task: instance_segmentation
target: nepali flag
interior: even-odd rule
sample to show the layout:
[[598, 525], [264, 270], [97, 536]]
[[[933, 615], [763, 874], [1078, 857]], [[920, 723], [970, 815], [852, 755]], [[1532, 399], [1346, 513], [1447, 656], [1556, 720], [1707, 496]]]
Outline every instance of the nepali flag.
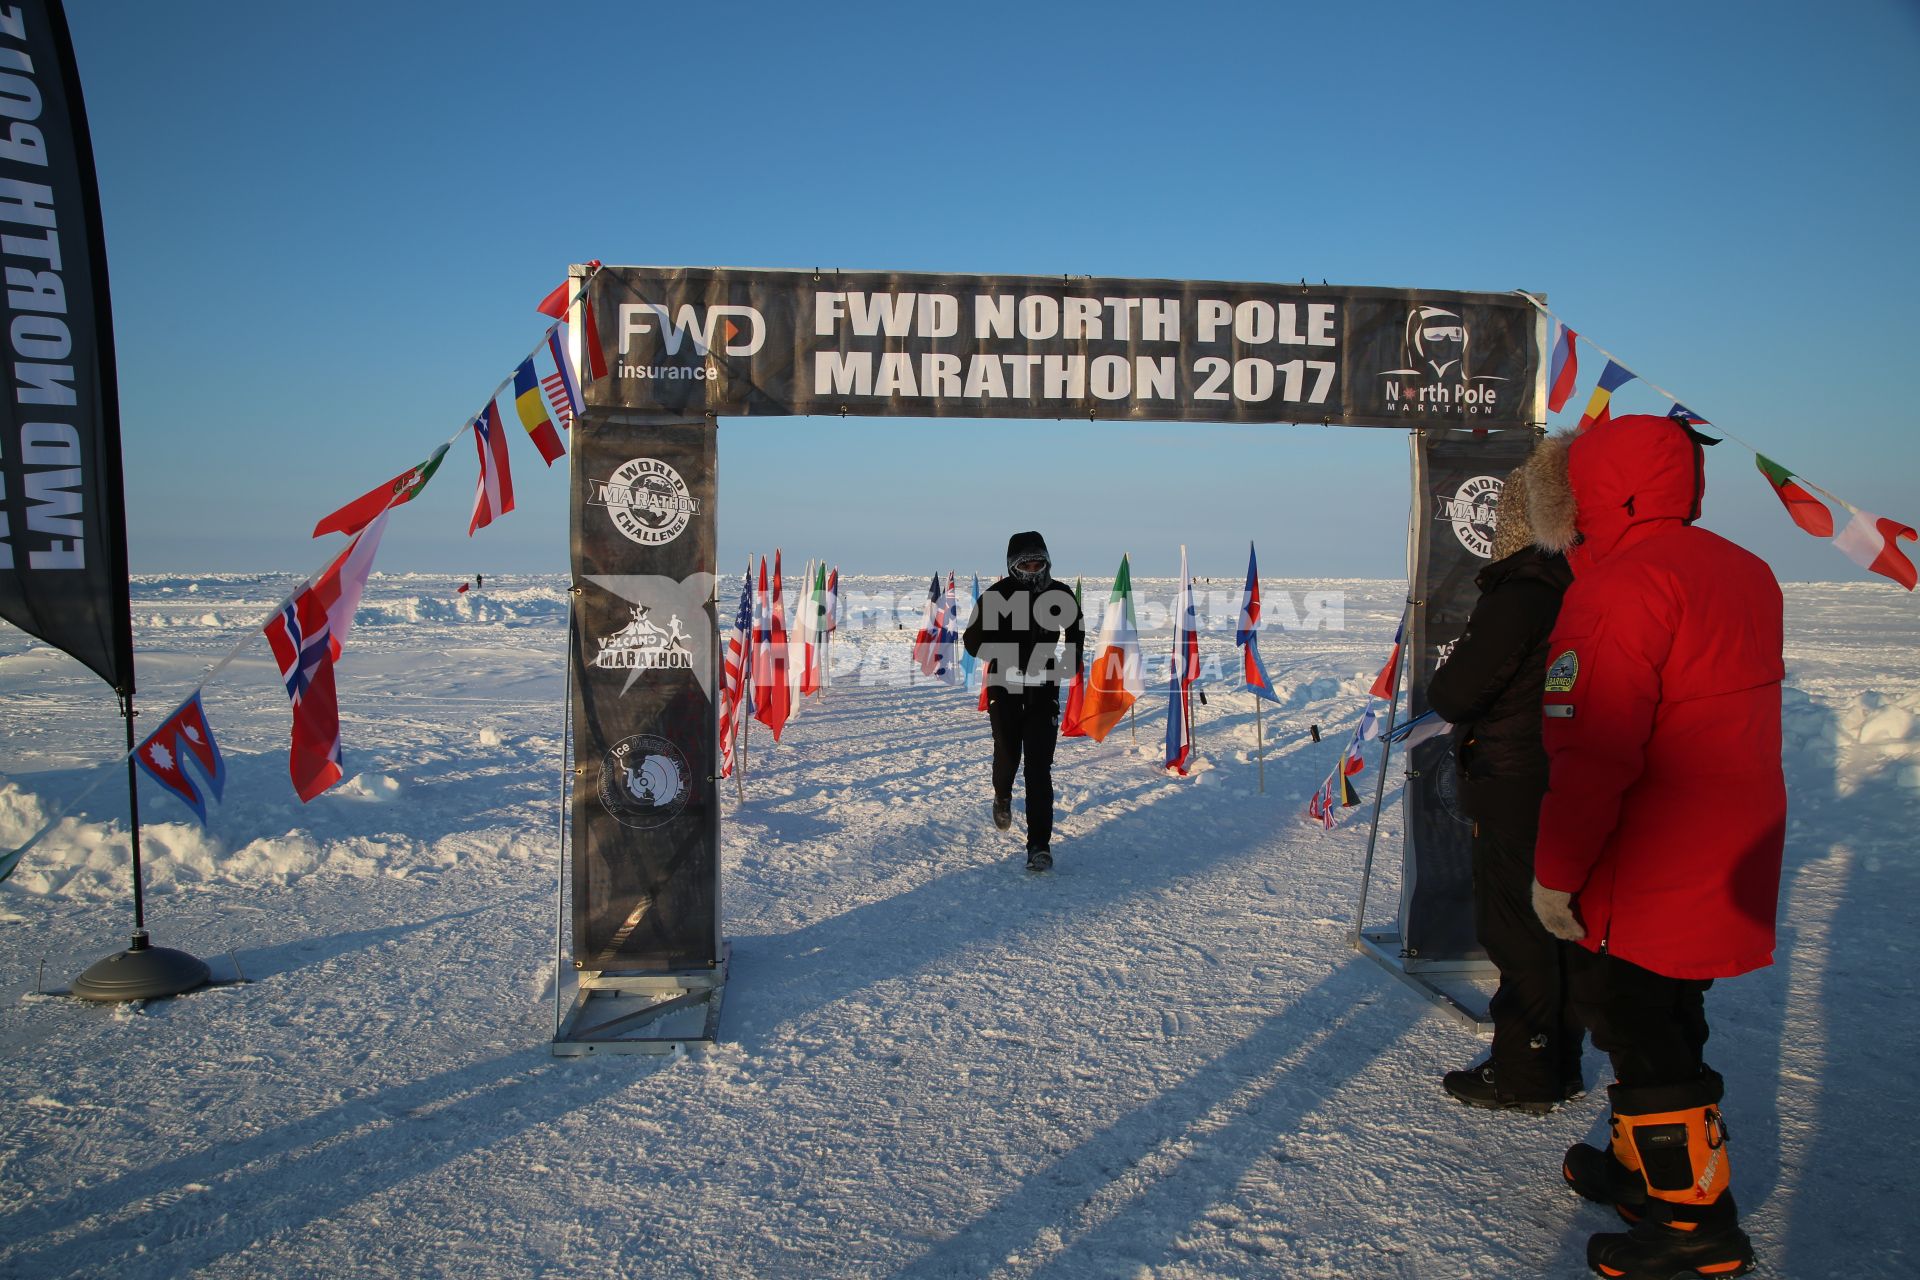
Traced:
[[[608, 374], [591, 305], [582, 305], [583, 337], [589, 372], [592, 378], [603, 378]], [[564, 281], [547, 295], [537, 307], [539, 312], [557, 320], [566, 320], [571, 304], [582, 299], [570, 295], [570, 281]], [[587, 264], [591, 272], [599, 269], [600, 263], [596, 260]]]
[[554, 371], [543, 376], [540, 384], [548, 407], [561, 432], [569, 430], [572, 422], [584, 408], [584, 402], [572, 366], [563, 349], [564, 325], [557, 324], [549, 328], [546, 345]]
[[1242, 647], [1244, 684], [1255, 694], [1277, 702], [1278, 698], [1257, 649], [1257, 636], [1261, 615], [1261, 605], [1254, 545], [1250, 541], [1248, 573], [1241, 604], [1235, 643]]
[[1897, 545], [1900, 540], [1915, 541], [1918, 536], [1914, 528], [1888, 518], [1880, 517], [1869, 511], [1856, 509], [1850, 522], [1834, 542], [1854, 562], [1864, 568], [1887, 577], [1912, 592], [1920, 579], [1912, 562]]
[[186, 757], [196, 760], [216, 800], [222, 799], [226, 777], [226, 765], [205, 715], [198, 689], [135, 749], [135, 758], [140, 767], [160, 785], [187, 804], [204, 827], [207, 822], [206, 803], [195, 780], [184, 768]]
[[914, 638], [913, 660], [922, 673], [944, 681], [952, 679], [947, 663], [952, 635], [951, 624], [938, 574], [934, 573], [931, 581], [929, 595], [923, 611], [923, 621]]
[[472, 423], [480, 470], [468, 536], [514, 509], [513, 489], [505, 437], [496, 402], [490, 402], [485, 409]]
[[1169, 714], [1166, 734], [1164, 768], [1177, 770], [1182, 777], [1187, 775], [1193, 748], [1187, 722], [1190, 712], [1190, 691], [1198, 676], [1199, 658], [1198, 623], [1185, 545], [1181, 554], [1181, 586], [1176, 608], [1176, 629], [1169, 684]]
[[1796, 524], [1806, 532], [1817, 537], [1829, 538], [1833, 536], [1832, 514], [1828, 507], [1799, 485], [1793, 482], [1793, 473], [1764, 455], [1756, 455], [1756, 464]]
[[750, 563], [744, 579], [733, 627], [729, 635], [723, 659], [721, 705], [719, 725], [721, 778], [729, 776], [734, 768], [734, 739], [743, 690], [749, 679], [753, 626], [753, 577]]
[[1602, 372], [1586, 409], [1576, 426], [1576, 433], [1581, 433], [1611, 421], [1610, 402], [1612, 393], [1627, 382], [1634, 379], [1634, 374], [1610, 358]]
[[1397, 670], [1401, 654], [1404, 626], [1404, 616], [1399, 627], [1397, 627], [1390, 656], [1373, 683], [1369, 691], [1370, 696], [1392, 701], [1397, 693]]
[[1559, 412], [1569, 397], [1577, 379], [1578, 363], [1576, 347], [1577, 332], [1556, 321], [1558, 335], [1551, 357], [1548, 412]]
[[524, 427], [548, 467], [565, 455], [565, 448], [550, 417], [542, 389], [536, 376], [533, 359], [528, 356], [516, 369], [513, 380], [515, 409]]
[[297, 794], [307, 803], [341, 780], [340, 741], [334, 669], [348, 635], [384, 529], [384, 513], [357, 536], [321, 574], [308, 580], [263, 627], [294, 711], [289, 769]]

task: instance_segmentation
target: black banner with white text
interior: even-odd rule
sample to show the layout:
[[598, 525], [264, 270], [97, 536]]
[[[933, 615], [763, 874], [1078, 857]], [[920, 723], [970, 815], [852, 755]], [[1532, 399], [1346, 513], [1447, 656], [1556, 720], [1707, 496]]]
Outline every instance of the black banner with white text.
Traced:
[[590, 404], [650, 413], [736, 415], [784, 414], [1322, 423], [1386, 427], [1531, 425], [1542, 419], [1540, 326], [1534, 306], [1516, 294], [1161, 280], [674, 268], [608, 267], [595, 274], [587, 294], [609, 375], [592, 383]]
[[56, 0], [26, 0], [0, 7], [0, 264], [5, 267], [4, 324], [8, 394], [0, 397], [0, 617], [72, 656], [125, 694], [134, 688], [117, 394], [104, 240], [90, 141], [65, 15]]

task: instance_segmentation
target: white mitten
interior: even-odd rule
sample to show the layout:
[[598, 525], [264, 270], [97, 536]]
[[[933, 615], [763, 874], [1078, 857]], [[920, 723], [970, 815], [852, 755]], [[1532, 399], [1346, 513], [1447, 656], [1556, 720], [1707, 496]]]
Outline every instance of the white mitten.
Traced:
[[1571, 942], [1581, 940], [1585, 935], [1585, 930], [1573, 910], [1571, 893], [1546, 888], [1535, 878], [1531, 888], [1532, 903], [1536, 915], [1548, 932], [1560, 939]]

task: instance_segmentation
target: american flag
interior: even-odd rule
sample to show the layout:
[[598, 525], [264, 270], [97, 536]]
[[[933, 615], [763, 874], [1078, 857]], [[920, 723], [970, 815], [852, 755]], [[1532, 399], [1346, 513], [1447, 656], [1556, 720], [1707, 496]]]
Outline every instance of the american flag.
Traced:
[[557, 324], [549, 328], [546, 345], [555, 371], [541, 378], [541, 386], [554, 420], [562, 431], [568, 430], [573, 419], [581, 408], [581, 394], [570, 362], [564, 349], [563, 326]]
[[734, 766], [734, 732], [745, 688], [749, 681], [754, 630], [752, 566], [750, 561], [723, 661], [722, 707], [720, 721], [720, 777], [730, 776]]

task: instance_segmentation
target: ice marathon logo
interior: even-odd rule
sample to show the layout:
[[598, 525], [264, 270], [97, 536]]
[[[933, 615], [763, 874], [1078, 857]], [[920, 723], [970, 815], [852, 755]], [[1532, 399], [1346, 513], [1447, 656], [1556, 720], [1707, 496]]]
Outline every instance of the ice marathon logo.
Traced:
[[1478, 558], [1490, 559], [1492, 555], [1495, 513], [1502, 486], [1502, 479], [1485, 475], [1472, 477], [1462, 482], [1452, 497], [1437, 495], [1438, 519], [1449, 522], [1455, 535], [1465, 549]]
[[605, 481], [593, 480], [589, 505], [603, 507], [617, 530], [631, 540], [645, 546], [660, 546], [675, 540], [700, 508], [699, 500], [691, 497], [686, 484], [673, 466], [652, 458], [635, 458], [623, 464]]
[[608, 750], [603, 760], [599, 790], [603, 807], [622, 825], [640, 830], [662, 826], [683, 811], [689, 800], [689, 771], [684, 754], [665, 738], [641, 733], [621, 740]]
[[[622, 303], [619, 308], [619, 376], [639, 379], [707, 381], [719, 378], [719, 370], [710, 358], [716, 347], [723, 356], [744, 358], [756, 354], [766, 342], [767, 322], [755, 307], [723, 304], [700, 307], [687, 302], [674, 311], [657, 302]], [[694, 363], [681, 359], [682, 348], [690, 348]]]
[[1417, 305], [1410, 309], [1403, 332], [1401, 367], [1383, 372], [1385, 405], [1388, 412], [1453, 417], [1465, 417], [1497, 413], [1498, 388], [1492, 384], [1507, 382], [1506, 378], [1471, 373], [1471, 335], [1459, 313], [1436, 306]]

